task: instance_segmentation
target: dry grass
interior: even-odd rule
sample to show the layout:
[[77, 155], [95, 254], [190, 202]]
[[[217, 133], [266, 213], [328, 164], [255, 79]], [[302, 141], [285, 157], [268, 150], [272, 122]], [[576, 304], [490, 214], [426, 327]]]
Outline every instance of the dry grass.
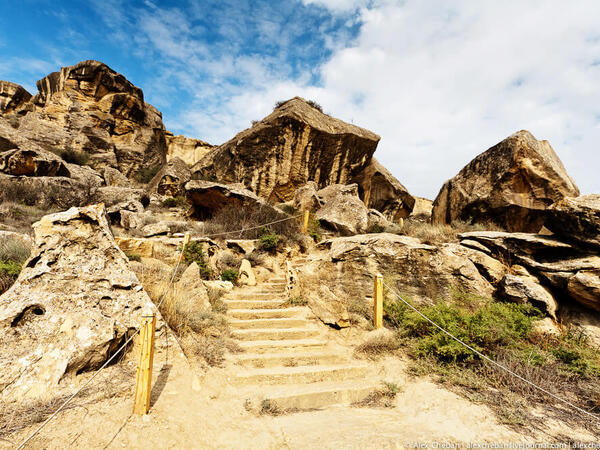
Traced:
[[379, 407], [390, 408], [394, 407], [394, 401], [398, 393], [401, 392], [401, 388], [397, 384], [389, 382], [383, 382], [383, 386], [380, 388], [375, 390], [362, 400], [352, 403], [351, 406], [358, 407]]
[[376, 359], [388, 354], [394, 353], [401, 348], [401, 342], [396, 334], [387, 332], [388, 333], [377, 333], [368, 338], [367, 340], [359, 345], [355, 349], [355, 353], [358, 357], [362, 355], [372, 359]]
[[59, 208], [51, 208], [47, 209], [10, 201], [5, 201], [0, 204], [0, 214], [2, 218], [2, 224], [0, 224], [0, 229], [6, 229], [23, 233], [30, 233], [32, 230], [31, 225], [39, 220], [44, 216], [59, 211]]
[[464, 232], [483, 231], [505, 231], [496, 225], [492, 224], [470, 224], [463, 222], [457, 221], [451, 224], [433, 224], [429, 222], [422, 222], [420, 221], [406, 220], [401, 234], [418, 238], [426, 244], [434, 245], [443, 243], [458, 242], [457, 235]]

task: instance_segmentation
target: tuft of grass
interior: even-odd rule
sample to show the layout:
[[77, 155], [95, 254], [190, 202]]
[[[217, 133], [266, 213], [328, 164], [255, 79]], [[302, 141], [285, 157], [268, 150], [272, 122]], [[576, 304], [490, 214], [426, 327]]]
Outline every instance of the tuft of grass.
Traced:
[[259, 237], [260, 243], [260, 248], [266, 251], [270, 252], [274, 252], [277, 248], [280, 241], [280, 235], [273, 233], [270, 229], [263, 228], [263, 234]]
[[8, 236], [0, 237], [0, 295], [12, 286], [22, 270], [22, 266], [30, 255], [31, 248], [20, 239], [14, 236]]
[[209, 279], [211, 276], [211, 271], [206, 259], [206, 256], [203, 249], [203, 243], [199, 241], [190, 241], [185, 247], [183, 252], [183, 256], [185, 260], [188, 264], [192, 264], [194, 261], [198, 264], [200, 271], [200, 275], [202, 279]]
[[398, 393], [402, 391], [401, 387], [395, 383], [383, 381], [383, 386], [379, 389], [377, 389], [367, 395], [363, 400], [352, 403], [351, 406], [358, 407], [381, 407], [390, 408], [394, 407], [394, 401]]
[[54, 153], [61, 157], [65, 162], [82, 166], [88, 164], [90, 159], [90, 155], [86, 152], [70, 148], [66, 148], [59, 151], [54, 151]]
[[401, 346], [401, 342], [397, 334], [388, 334], [377, 334], [371, 337], [356, 347], [355, 353], [364, 355], [371, 359], [376, 359], [386, 354], [390, 354], [396, 352]]
[[486, 224], [469, 224], [464, 222], [456, 221], [451, 224], [435, 224], [428, 222], [410, 220], [406, 220], [402, 229], [402, 234], [417, 238], [427, 244], [433, 245], [452, 242], [458, 242], [457, 235], [464, 232], [481, 231], [504, 231], [496, 225], [490, 223]]
[[142, 184], [146, 184], [152, 180], [152, 179], [158, 172], [161, 168], [161, 164], [157, 164], [150, 166], [141, 168], [136, 172], [134, 176], [135, 180]]
[[239, 273], [237, 270], [231, 269], [227, 269], [223, 271], [221, 275], [221, 279], [224, 281], [229, 281], [236, 285], [237, 282], [237, 278], [238, 280]]
[[277, 416], [283, 414], [283, 412], [275, 402], [270, 399], [263, 399], [261, 403], [259, 411], [258, 411], [260, 415], [266, 415]]
[[309, 303], [308, 302], [305, 298], [301, 297], [290, 297], [287, 302], [288, 305], [292, 307], [301, 306], [305, 306]]
[[127, 258], [131, 261], [141, 262], [141, 255], [133, 253], [125, 253]]
[[161, 205], [166, 208], [181, 207], [183, 207], [187, 206], [187, 202], [184, 196], [178, 196], [176, 197], [168, 197], [162, 200]]

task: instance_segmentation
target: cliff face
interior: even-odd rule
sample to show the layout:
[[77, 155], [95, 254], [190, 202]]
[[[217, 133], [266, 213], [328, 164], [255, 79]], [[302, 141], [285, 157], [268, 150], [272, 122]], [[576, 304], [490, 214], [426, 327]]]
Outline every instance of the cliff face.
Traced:
[[182, 135], [174, 135], [167, 131], [166, 135], [167, 151], [167, 159], [179, 158], [190, 166], [194, 165], [196, 163], [212, 150], [216, 147], [199, 139], [189, 138]]
[[567, 196], [577, 197], [580, 191], [567, 173], [561, 161], [547, 141], [539, 141], [528, 131], [523, 130], [512, 135], [475, 158], [453, 178], [445, 183], [434, 202], [432, 217], [433, 223], [451, 223], [458, 220], [476, 223], [492, 222], [510, 231], [537, 232], [542, 228], [545, 218], [545, 211], [549, 206]]
[[131, 177], [144, 167], [165, 164], [167, 147], [161, 113], [145, 102], [142, 90], [131, 83], [122, 75], [117, 73], [101, 62], [89, 60], [75, 65], [61, 68], [60, 72], [52, 73], [37, 82], [38, 94], [32, 97], [22, 87], [6, 82], [0, 82], [0, 114], [18, 130], [19, 135], [35, 143], [41, 147], [59, 154], [65, 151], [85, 152], [90, 158], [89, 165], [95, 168], [112, 167]]
[[311, 106], [303, 99], [295, 97], [276, 109], [267, 117], [208, 154], [192, 167], [194, 179], [216, 180], [226, 183], [241, 183], [260, 196], [274, 202], [292, 200], [296, 189], [311, 180], [316, 182], [319, 188], [329, 185], [350, 183], [368, 164], [381, 137], [369, 131], [328, 116]]

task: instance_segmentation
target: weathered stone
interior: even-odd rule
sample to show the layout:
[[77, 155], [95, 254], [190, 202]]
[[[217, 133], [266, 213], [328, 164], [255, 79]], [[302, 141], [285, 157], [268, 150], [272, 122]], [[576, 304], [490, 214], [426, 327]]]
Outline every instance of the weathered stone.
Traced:
[[240, 266], [239, 271], [238, 281], [241, 285], [256, 286], [256, 278], [253, 271], [250, 263], [247, 259], [243, 259]]
[[504, 276], [499, 286], [500, 294], [503, 298], [510, 301], [524, 304], [529, 303], [538, 308], [549, 316], [556, 320], [557, 316], [558, 304], [551, 293], [548, 289], [540, 285], [539, 281], [534, 277], [528, 274], [513, 275], [509, 273]]
[[191, 179], [191, 172], [187, 164], [181, 159], [177, 157], [172, 157], [166, 165], [161, 168], [148, 185], [149, 190], [157, 192], [158, 194], [176, 197], [184, 194], [183, 186]]
[[[129, 217], [127, 213], [139, 213], [144, 211], [144, 207], [139, 201], [135, 200], [131, 200], [123, 202], [108, 207], [106, 211], [107, 215], [110, 220], [111, 224], [119, 224], [125, 228], [129, 228]], [[127, 226], [122, 225], [126, 222]]]
[[219, 299], [225, 295], [233, 290], [233, 283], [228, 281], [214, 280], [209, 280], [203, 282], [207, 290], [210, 299], [214, 301], [214, 299]]
[[114, 237], [117, 244], [122, 251], [127, 254], [133, 254], [141, 256], [139, 257], [153, 258], [153, 243], [151, 240], [139, 238], [119, 237]]
[[258, 245], [258, 240], [242, 239], [232, 239], [225, 241], [228, 248], [236, 250], [246, 255], [248, 255], [256, 249]]
[[424, 198], [418, 197], [414, 197], [415, 201], [412, 211], [410, 215], [410, 220], [420, 222], [429, 222], [431, 218], [433, 206], [433, 201]]
[[591, 244], [596, 246], [600, 246], [600, 195], [594, 194], [572, 198], [567, 197], [552, 205], [547, 212], [547, 218], [544, 225], [554, 233], [569, 241], [578, 241], [585, 244]]
[[[374, 230], [378, 230], [377, 232], [387, 231], [391, 224], [382, 213], [375, 209], [370, 209], [367, 214], [368, 222], [367, 228], [371, 233]], [[403, 219], [398, 219], [401, 225], [403, 223]]]
[[193, 178], [217, 181], [224, 183], [241, 183], [261, 197], [275, 203], [292, 200], [296, 189], [311, 180], [315, 181], [320, 189], [332, 184], [349, 184], [368, 164], [380, 138], [374, 133], [326, 115], [310, 105], [303, 99], [296, 97], [278, 107], [268, 116], [250, 128], [241, 132], [228, 142], [214, 149], [192, 167]]
[[495, 285], [500, 282], [506, 273], [507, 267], [498, 260], [479, 250], [467, 247], [462, 241], [460, 245], [454, 244], [446, 244], [443, 246], [450, 249], [454, 253], [468, 258], [476, 267], [483, 276], [491, 283]]
[[324, 226], [332, 229], [344, 235], [350, 235], [363, 233], [367, 231], [369, 223], [368, 210], [358, 196], [358, 186], [354, 184], [352, 185], [333, 185], [318, 191], [317, 195], [323, 205], [315, 214], [315, 218]]
[[[268, 208], [277, 211], [254, 193], [238, 185], [227, 185], [199, 180], [192, 180], [185, 185], [186, 196], [193, 209], [193, 215], [200, 219], [210, 217], [215, 213], [224, 207], [255, 208], [255, 207]], [[279, 213], [283, 219], [285, 214]]]
[[161, 221], [161, 222], [154, 223], [146, 225], [141, 228], [141, 232], [143, 233], [145, 237], [150, 237], [154, 236], [165, 235], [171, 231], [167, 223]]
[[[55, 72], [37, 82], [39, 93], [29, 101], [25, 113], [15, 121], [20, 135], [29, 139], [45, 149], [60, 152], [67, 150], [84, 152], [90, 155], [90, 165], [94, 168], [113, 167], [132, 178], [144, 168], [164, 164], [166, 160], [166, 149], [165, 132], [160, 113], [153, 107], [145, 103], [142, 91], [106, 65], [96, 61], [83, 61], [73, 66], [63, 67], [60, 72]], [[5, 117], [11, 119], [13, 113], [5, 112]]]
[[318, 188], [317, 184], [313, 181], [308, 181], [305, 185], [300, 187], [295, 191], [293, 200], [294, 206], [297, 210], [302, 211], [309, 211], [314, 212], [318, 210], [322, 205], [322, 204], [317, 194]]
[[600, 312], [600, 266], [595, 270], [583, 270], [576, 273], [568, 279], [567, 291], [571, 298], [587, 307], [588, 307]]
[[167, 160], [170, 160], [174, 158], [179, 158], [184, 161], [187, 165], [192, 166], [212, 150], [216, 147], [201, 140], [187, 137], [180, 135], [175, 136], [171, 133], [167, 131], [166, 133], [167, 153]]
[[140, 203], [145, 207], [149, 204], [149, 198], [147, 192], [142, 189], [138, 189], [115, 186], [105, 186], [98, 188], [98, 189], [95, 195], [95, 201], [104, 203], [109, 206], [115, 205], [119, 203], [136, 201]]
[[210, 305], [208, 291], [200, 277], [200, 272], [198, 263], [194, 262], [186, 268], [179, 281], [175, 285], [175, 294], [179, 301], [193, 301], [196, 305], [202, 309], [210, 309]]
[[467, 222], [494, 223], [510, 231], [538, 232], [544, 224], [545, 210], [552, 204], [567, 196], [579, 196], [579, 190], [567, 173], [561, 161], [547, 141], [538, 141], [527, 131], [519, 131], [475, 158], [452, 179], [446, 182], [434, 202], [432, 217], [433, 223], [451, 223], [458, 220]]
[[0, 80], [0, 114], [8, 113], [19, 110], [20, 108], [32, 98], [32, 95], [20, 85], [11, 82]]
[[120, 171], [111, 167], [104, 167], [100, 172], [104, 180], [106, 186], [127, 187], [131, 188], [131, 184], [128, 178], [123, 175]]
[[411, 213], [415, 204], [415, 200], [401, 183], [384, 167], [373, 157], [370, 162], [361, 173], [351, 180], [360, 186], [360, 197], [364, 202], [368, 208], [375, 209], [382, 213], [387, 220], [398, 223], [402, 219], [407, 218]]
[[324, 323], [339, 328], [350, 327], [350, 321], [347, 307], [344, 302], [337, 297], [326, 286], [321, 285], [316, 292], [310, 291], [307, 298], [308, 306], [316, 317]]
[[[3, 350], [0, 360], [0, 389], [4, 398], [20, 396], [37, 397], [51, 390], [55, 393], [61, 388], [59, 384], [66, 376], [97, 369], [139, 325], [143, 310], [156, 310], [135, 275], [129, 268], [128, 260], [115, 243], [102, 205], [92, 205], [46, 216], [34, 225], [36, 246], [14, 285], [0, 297], [0, 346]], [[165, 330], [159, 317], [159, 330]]]

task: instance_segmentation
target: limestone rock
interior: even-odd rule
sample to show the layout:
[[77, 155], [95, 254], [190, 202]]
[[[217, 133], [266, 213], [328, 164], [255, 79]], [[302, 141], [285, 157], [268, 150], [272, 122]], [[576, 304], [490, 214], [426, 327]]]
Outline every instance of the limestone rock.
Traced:
[[146, 225], [141, 228], [141, 232], [143, 233], [145, 237], [150, 237], [154, 236], [165, 235], [171, 231], [167, 223], [161, 221], [161, 222], [154, 223]]
[[579, 196], [579, 190], [567, 173], [561, 161], [547, 141], [538, 141], [527, 131], [520, 131], [510, 136], [498, 144], [476, 157], [453, 178], [445, 183], [434, 202], [432, 217], [433, 223], [451, 223], [457, 220], [469, 222], [494, 223], [510, 231], [538, 232], [544, 224], [545, 211], [549, 206], [567, 196]]
[[253, 271], [250, 263], [247, 259], [243, 259], [240, 266], [239, 271], [238, 282], [242, 285], [254, 286], [257, 284], [255, 275]]
[[178, 157], [172, 157], [166, 165], [161, 168], [148, 185], [149, 190], [157, 192], [158, 194], [176, 197], [184, 194], [184, 186], [191, 178], [191, 172], [188, 166], [183, 160]]
[[360, 196], [368, 208], [375, 209], [382, 213], [387, 220], [398, 223], [402, 219], [407, 218], [411, 213], [415, 204], [415, 198], [411, 196], [405, 187], [384, 167], [373, 157], [370, 162], [361, 173], [356, 176], [352, 181], [359, 184], [360, 188]]
[[414, 197], [415, 203], [412, 211], [410, 215], [410, 220], [420, 222], [429, 222], [431, 218], [433, 206], [433, 202], [429, 199], [418, 197]]
[[9, 113], [18, 110], [32, 98], [32, 95], [20, 85], [6, 81], [0, 80], [0, 114]]
[[[370, 209], [367, 214], [368, 222], [367, 228], [370, 232], [374, 232], [371, 230], [379, 230], [378, 232], [384, 231], [389, 229], [392, 224], [388, 221], [382, 213], [375, 209]], [[403, 219], [399, 218], [398, 221], [403, 225]]]
[[[275, 209], [252, 192], [238, 185], [228, 185], [199, 180], [192, 180], [185, 185], [186, 196], [193, 209], [193, 215], [200, 219], [210, 217], [225, 206], [233, 206], [243, 208], [252, 208], [257, 207]], [[285, 216], [281, 213], [282, 218]]]
[[103, 186], [98, 188], [95, 197], [95, 201], [104, 203], [108, 206], [119, 204], [125, 202], [130, 202], [135, 201], [141, 203], [145, 208], [149, 203], [149, 198], [147, 192], [142, 189], [137, 189], [125, 187], [113, 186]]
[[539, 281], [534, 277], [528, 274], [515, 275], [513, 274], [506, 274], [500, 284], [500, 290], [502, 297], [510, 301], [520, 303], [529, 303], [538, 308], [552, 318], [556, 320], [557, 316], [558, 304], [551, 293], [548, 289], [540, 285]]
[[568, 278], [567, 291], [571, 298], [583, 305], [600, 312], [600, 267], [595, 270], [582, 270], [577, 272], [572, 276]]
[[213, 301], [222, 297], [233, 290], [233, 283], [228, 281], [216, 280], [204, 280], [203, 283], [207, 290], [210, 299]]
[[[67, 211], [46, 216], [34, 225], [35, 237], [35, 248], [14, 285], [0, 297], [0, 346], [3, 350], [0, 360], [0, 384], [3, 398], [22, 396], [34, 397], [60, 389], [59, 383], [66, 376], [97, 369], [140, 323], [142, 310], [155, 308], [132, 271], [124, 254], [116, 245], [102, 205], [92, 205], [82, 208], [72, 208]], [[164, 329], [159, 317], [159, 330]]]
[[477, 249], [466, 247], [462, 241], [461, 245], [453, 244], [446, 244], [443, 246], [450, 249], [454, 253], [458, 255], [464, 256], [470, 260], [484, 277], [487, 280], [494, 285], [498, 284], [502, 279], [507, 271], [507, 267], [499, 261], [488, 254]]
[[566, 240], [573, 240], [578, 241], [584, 244], [591, 244], [596, 246], [600, 246], [600, 195], [596, 194], [577, 197], [567, 197], [552, 205], [547, 212], [547, 219], [544, 225], [553, 232]]
[[166, 133], [167, 153], [167, 160], [169, 161], [174, 158], [179, 158], [184, 161], [187, 165], [192, 166], [212, 150], [216, 147], [199, 139], [190, 138], [180, 135], [175, 136], [171, 133], [167, 131]]
[[120, 237], [116, 237], [115, 240], [117, 244], [122, 251], [127, 254], [133, 254], [148, 258], [153, 258], [154, 255], [153, 250], [153, 242], [147, 239], [138, 238]]
[[108, 207], [106, 212], [111, 224], [119, 224], [127, 229], [130, 228], [129, 223], [129, 219], [131, 214], [135, 213], [139, 213], [144, 211], [144, 207], [139, 201], [135, 200], [129, 200], [131, 201], [122, 202]]
[[355, 183], [351, 185], [333, 185], [318, 191], [317, 194], [323, 206], [316, 212], [315, 217], [323, 226], [328, 227], [344, 235], [350, 235], [363, 233], [367, 231], [369, 223], [368, 210], [358, 196], [358, 187]]
[[100, 170], [106, 186], [126, 187], [131, 188], [131, 184], [128, 178], [123, 175], [120, 171], [111, 167], [106, 167]]
[[175, 294], [179, 301], [186, 302], [191, 301], [202, 309], [210, 309], [210, 305], [208, 291], [200, 277], [200, 271], [198, 263], [194, 262], [186, 268], [179, 281], [175, 285]]
[[345, 328], [350, 326], [350, 321], [347, 306], [324, 285], [321, 285], [316, 292], [311, 292], [308, 296], [308, 305], [309, 307], [316, 317], [324, 323], [339, 328]]
[[294, 196], [293, 203], [295, 208], [299, 211], [308, 211], [315, 212], [323, 205], [317, 194], [318, 188], [317, 184], [313, 181], [308, 181], [305, 185], [300, 187], [295, 191]]
[[34, 142], [45, 149], [60, 152], [67, 150], [87, 153], [90, 157], [90, 165], [97, 170], [106, 167], [117, 168], [128, 177], [133, 177], [143, 169], [165, 163], [167, 150], [164, 127], [160, 113], [152, 106], [145, 103], [142, 90], [132, 84], [122, 75], [117, 73], [104, 64], [97, 61], [83, 61], [75, 65], [61, 68], [60, 72], [54, 72], [37, 82], [38, 94], [17, 112], [6, 110], [1, 114], [17, 126], [20, 135]]
[[227, 247], [231, 249], [237, 250], [246, 255], [250, 254], [257, 248], [259, 240], [241, 239], [230, 239], [226, 241]]
[[320, 189], [332, 184], [350, 184], [369, 163], [380, 138], [374, 133], [326, 115], [310, 105], [303, 98], [295, 97], [278, 107], [268, 116], [250, 128], [241, 132], [229, 141], [211, 151], [192, 167], [193, 178], [217, 181], [224, 183], [241, 183], [259, 196], [275, 203], [292, 200], [296, 189], [311, 180], [315, 181]]

